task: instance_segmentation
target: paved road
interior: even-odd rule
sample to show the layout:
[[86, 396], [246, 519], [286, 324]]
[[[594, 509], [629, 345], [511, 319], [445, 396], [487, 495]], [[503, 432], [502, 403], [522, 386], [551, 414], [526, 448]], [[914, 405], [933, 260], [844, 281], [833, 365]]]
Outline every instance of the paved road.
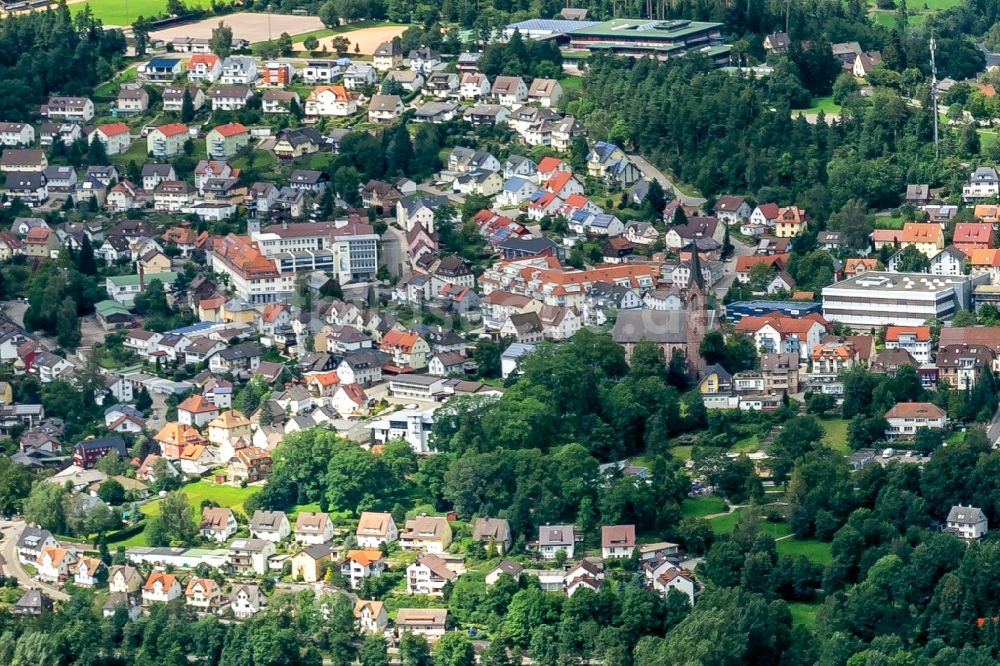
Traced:
[[1000, 438], [1000, 407], [999, 407], [988, 424], [986, 430], [987, 436], [992, 445], [996, 447]]
[[27, 525], [22, 521], [0, 521], [0, 530], [3, 536], [3, 540], [0, 544], [0, 552], [6, 562], [5, 571], [8, 575], [13, 575], [22, 587], [29, 589], [40, 589], [47, 593], [50, 597], [56, 600], [65, 600], [70, 597], [59, 589], [34, 579], [24, 570], [17, 557], [16, 545], [21, 533]]
[[748, 256], [754, 254], [756, 247], [746, 244], [735, 238], [730, 238], [734, 248], [734, 255], [724, 263], [725, 267], [723, 277], [715, 284], [713, 288], [718, 298], [722, 299], [732, 285], [736, 278], [735, 268], [738, 256]]
[[705, 203], [706, 199], [701, 197], [695, 197], [683, 194], [676, 189], [671, 181], [658, 169], [644, 158], [636, 154], [632, 154], [628, 156], [636, 165], [640, 170], [646, 179], [656, 178], [668, 193], [673, 192], [683, 205], [692, 206], [699, 206]]

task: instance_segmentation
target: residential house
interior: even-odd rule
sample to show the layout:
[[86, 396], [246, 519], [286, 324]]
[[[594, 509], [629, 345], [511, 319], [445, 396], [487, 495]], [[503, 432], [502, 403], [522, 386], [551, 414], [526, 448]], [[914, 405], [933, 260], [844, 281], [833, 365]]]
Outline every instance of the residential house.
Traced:
[[494, 81], [490, 93], [492, 98], [500, 105], [509, 108], [525, 103], [527, 100], [528, 88], [521, 77], [511, 76], [498, 76]]
[[305, 112], [307, 116], [318, 117], [326, 116], [343, 117], [354, 115], [358, 112], [357, 102], [346, 87], [341, 85], [330, 85], [326, 86], [318, 86], [312, 89], [305, 102]]
[[373, 64], [375, 69], [379, 71], [387, 71], [399, 68], [403, 65], [403, 55], [399, 40], [394, 39], [382, 43], [376, 48], [373, 54]]
[[357, 599], [354, 608], [354, 614], [358, 628], [365, 633], [380, 635], [384, 632], [388, 624], [388, 616], [385, 610], [383, 602], [380, 601]]
[[58, 543], [49, 531], [28, 525], [24, 528], [18, 538], [16, 545], [17, 558], [21, 563], [34, 565], [42, 555], [43, 549], [58, 547]]
[[418, 48], [410, 51], [407, 58], [411, 69], [426, 76], [431, 75], [435, 70], [441, 66], [442, 62], [440, 53], [429, 47], [422, 46]]
[[240, 538], [231, 542], [228, 549], [229, 563], [237, 574], [264, 575], [269, 571], [269, 560], [276, 552], [274, 543], [270, 540], [256, 538], [246, 539]]
[[558, 552], [563, 552], [568, 560], [574, 556], [575, 548], [575, 527], [571, 525], [544, 525], [539, 527], [539, 535], [537, 545], [538, 550], [542, 558], [550, 560], [555, 559]]
[[384, 543], [388, 544], [396, 541], [399, 536], [397, 527], [390, 513], [384, 513], [364, 511], [360, 516], [355, 536], [358, 544], [362, 548], [378, 548]]
[[424, 637], [429, 641], [433, 641], [441, 637], [446, 633], [448, 609], [420, 608], [399, 608], [394, 623], [397, 634], [397, 638], [401, 638], [405, 632]]
[[624, 558], [630, 558], [636, 546], [635, 525], [616, 525], [614, 526], [601, 526], [601, 541], [602, 555], [603, 559]]
[[233, 157], [249, 145], [250, 135], [249, 131], [243, 124], [232, 122], [214, 128], [207, 133], [205, 141], [208, 156], [212, 159], [228, 159]]
[[777, 218], [775, 222], [775, 236], [778, 238], [791, 238], [799, 235], [805, 231], [808, 223], [808, 216], [804, 210], [796, 206], [787, 206], [779, 209]]
[[890, 349], [904, 349], [919, 363], [929, 363], [932, 346], [930, 326], [887, 326], [885, 333], [885, 348]]
[[913, 439], [918, 428], [943, 429], [947, 422], [947, 413], [932, 403], [912, 402], [896, 404], [885, 413], [885, 419], [889, 422], [885, 434], [887, 439]]
[[291, 526], [285, 513], [281, 511], [274, 511], [256, 510], [253, 515], [250, 525], [250, 532], [254, 538], [277, 543], [287, 538], [291, 532]]
[[272, 456], [265, 450], [255, 446], [243, 446], [235, 448], [235, 453], [230, 460], [227, 473], [228, 479], [231, 483], [255, 483], [267, 479], [271, 474], [273, 463]]
[[472, 537], [474, 541], [485, 542], [487, 548], [492, 547], [499, 555], [503, 555], [509, 551], [513, 542], [513, 538], [508, 521], [503, 518], [494, 518], [480, 517], [475, 521]]
[[210, 53], [193, 55], [188, 62], [187, 68], [188, 72], [188, 79], [193, 82], [197, 82], [214, 83], [222, 76], [222, 62], [217, 55]]
[[93, 119], [95, 115], [95, 108], [93, 103], [89, 98], [75, 97], [53, 96], [48, 98], [47, 102], [41, 107], [41, 115], [52, 120], [59, 120], [83, 122], [87, 122]]
[[469, 72], [462, 75], [459, 88], [459, 95], [462, 99], [471, 100], [477, 100], [485, 97], [489, 95], [492, 88], [490, 81], [484, 74], [476, 72], [474, 73]]
[[258, 77], [258, 67], [256, 59], [248, 56], [230, 56], [225, 58], [222, 64], [222, 73], [219, 80], [222, 84], [231, 85], [248, 85], [253, 83]]
[[165, 112], [179, 113], [183, 110], [185, 95], [191, 102], [192, 108], [196, 111], [200, 110], [204, 105], [207, 98], [200, 88], [195, 85], [168, 86], [163, 89], [162, 96], [162, 107]]
[[555, 107], [562, 94], [562, 87], [556, 79], [537, 78], [532, 81], [531, 85], [528, 89], [527, 96], [528, 101], [540, 104], [541, 108], [550, 108]]
[[237, 533], [238, 525], [235, 516], [230, 508], [218, 507], [205, 507], [202, 512], [199, 528], [202, 538], [224, 543]]
[[753, 211], [743, 196], [725, 195], [719, 197], [716, 201], [712, 209], [715, 216], [723, 223], [727, 225], [740, 224], [749, 219]]
[[54, 583], [66, 581], [78, 559], [75, 550], [56, 546], [43, 546], [38, 559], [33, 563], [37, 570], [37, 576], [45, 582]]
[[438, 98], [448, 98], [455, 94], [459, 87], [460, 81], [458, 74], [447, 72], [434, 72], [429, 75], [426, 80], [425, 91]]
[[290, 113], [294, 106], [301, 108], [301, 100], [299, 94], [293, 91], [280, 90], [276, 89], [268, 89], [262, 95], [262, 110], [264, 114], [285, 114]]
[[124, 122], [117, 122], [99, 125], [88, 135], [88, 142], [100, 141], [104, 146], [106, 154], [110, 156], [122, 154], [127, 151], [131, 143], [130, 129]]
[[443, 596], [444, 587], [457, 578], [457, 574], [449, 568], [442, 558], [434, 554], [424, 554], [406, 568], [407, 593], [412, 594], [422, 594], [434, 596]]
[[440, 554], [445, 552], [452, 540], [452, 530], [446, 518], [422, 515], [406, 521], [404, 530], [399, 536], [400, 547], [405, 550], [423, 550], [424, 552]]
[[304, 548], [292, 556], [292, 577], [306, 583], [314, 583], [323, 579], [325, 569], [332, 565], [336, 549], [326, 544], [314, 544]]
[[341, 564], [341, 572], [345, 582], [350, 589], [359, 589], [365, 578], [381, 576], [385, 569], [385, 556], [379, 549], [360, 549], [348, 550], [344, 559]]
[[357, 63], [353, 63], [344, 70], [342, 78], [344, 87], [348, 90], [354, 90], [363, 88], [374, 85], [376, 81], [376, 69], [372, 66]]
[[124, 440], [118, 435], [82, 440], [74, 444], [72, 456], [74, 464], [84, 469], [92, 469], [100, 459], [108, 455], [115, 455], [125, 459], [129, 455]]
[[597, 141], [587, 156], [587, 171], [589, 176], [602, 179], [606, 184], [618, 186], [624, 188], [639, 180], [641, 173], [635, 165], [618, 146], [607, 142]]
[[[5, 178], [5, 190], [7, 197], [19, 200], [29, 207], [35, 207], [40, 205], [48, 199], [49, 191], [45, 174], [38, 172], [7, 172]], [[31, 256], [39, 256], [43, 258], [53, 258], [49, 255], [43, 255], [31, 252], [31, 246], [27, 244], [31, 241], [30, 237], [25, 239], [26, 247], [26, 255]], [[52, 234], [53, 239], [58, 247], [58, 237]], [[46, 230], [31, 230], [37, 235]]]
[[218, 406], [208, 400], [203, 395], [192, 394], [180, 403], [177, 408], [178, 421], [182, 424], [199, 428], [203, 427], [219, 416], [220, 410]]
[[369, 103], [368, 114], [369, 121], [383, 123], [392, 122], [401, 116], [404, 110], [401, 98], [397, 95], [373, 95]]
[[266, 606], [266, 598], [262, 593], [259, 586], [255, 584], [242, 584], [235, 587], [230, 596], [230, 606], [233, 612], [234, 617], [238, 619], [247, 619], [259, 612]]
[[177, 156], [183, 152], [185, 144], [189, 139], [188, 127], [182, 123], [169, 123], [152, 129], [147, 135], [147, 152], [155, 157], [166, 158]]
[[327, 543], [333, 538], [334, 530], [332, 521], [327, 513], [306, 511], [298, 513], [294, 533], [294, 539], [299, 542], [314, 545]]
[[5, 147], [24, 148], [33, 144], [35, 140], [35, 131], [32, 125], [27, 123], [11, 122], [0, 122], [0, 145]]
[[141, 593], [142, 602], [144, 606], [148, 606], [154, 603], [166, 603], [181, 597], [182, 593], [182, 589], [179, 582], [176, 577], [172, 574], [157, 571], [153, 571], [146, 580]]
[[945, 523], [945, 530], [967, 541], [977, 540], [983, 537], [988, 531], [988, 520], [983, 510], [977, 507], [959, 505], [951, 507]]
[[295, 74], [295, 68], [290, 62], [282, 61], [269, 61], [264, 64], [262, 72], [262, 84], [270, 86], [284, 87], [290, 85], [293, 81]]
[[222, 596], [220, 587], [212, 578], [193, 577], [188, 582], [185, 591], [185, 604], [200, 613], [216, 613], [222, 602]]

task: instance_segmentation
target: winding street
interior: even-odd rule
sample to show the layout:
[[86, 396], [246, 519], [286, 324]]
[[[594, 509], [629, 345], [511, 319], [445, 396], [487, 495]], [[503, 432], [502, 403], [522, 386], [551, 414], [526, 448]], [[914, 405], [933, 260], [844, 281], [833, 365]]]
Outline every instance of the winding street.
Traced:
[[43, 591], [54, 600], [65, 600], [69, 598], [67, 594], [59, 589], [32, 578], [23, 568], [17, 557], [16, 545], [19, 538], [26, 525], [24, 521], [0, 521], [0, 533], [4, 537], [0, 545], [0, 551], [6, 563], [4, 568], [6, 575], [16, 577], [20, 586], [26, 589], [39, 589]]
[[666, 192], [671, 193], [684, 205], [689, 206], [700, 206], [707, 201], [705, 198], [686, 195], [679, 191], [674, 185], [662, 172], [640, 155], [636, 154], [629, 154], [628, 157], [638, 167], [644, 178], [649, 179], [655, 178], [663, 187]]

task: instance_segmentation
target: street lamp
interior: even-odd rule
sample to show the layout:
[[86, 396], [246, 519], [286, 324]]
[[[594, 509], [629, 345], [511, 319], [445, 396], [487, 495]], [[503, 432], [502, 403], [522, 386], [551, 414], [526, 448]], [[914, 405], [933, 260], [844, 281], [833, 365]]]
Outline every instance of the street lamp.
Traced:
[[267, 13], [268, 29], [268, 41], [271, 41], [272, 37], [271, 32], [271, 13], [273, 10], [273, 5], [269, 3], [266, 8]]

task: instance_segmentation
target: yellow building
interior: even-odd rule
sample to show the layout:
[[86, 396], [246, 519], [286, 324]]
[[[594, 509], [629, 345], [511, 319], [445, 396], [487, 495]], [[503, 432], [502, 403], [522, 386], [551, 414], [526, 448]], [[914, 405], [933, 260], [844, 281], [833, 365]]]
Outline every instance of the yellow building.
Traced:
[[778, 238], [791, 238], [799, 235], [807, 229], [807, 224], [808, 216], [805, 211], [795, 206], [780, 208], [775, 225], [775, 236]]

